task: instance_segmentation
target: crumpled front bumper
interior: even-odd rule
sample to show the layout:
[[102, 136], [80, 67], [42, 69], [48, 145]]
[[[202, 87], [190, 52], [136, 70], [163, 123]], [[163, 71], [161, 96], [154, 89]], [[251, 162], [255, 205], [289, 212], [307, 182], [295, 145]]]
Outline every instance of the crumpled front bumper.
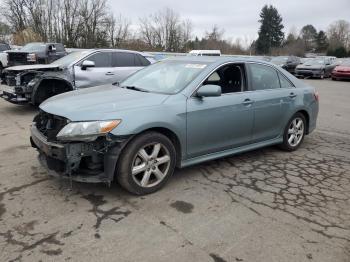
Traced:
[[110, 142], [104, 141], [65, 143], [50, 142], [41, 134], [34, 123], [31, 128], [31, 136], [30, 140], [33, 147], [39, 151], [39, 161], [47, 170], [49, 175], [61, 178], [70, 179], [74, 181], [92, 183], [109, 183], [113, 181], [117, 162], [121, 151], [125, 143], [124, 138], [120, 141]]
[[1, 85], [0, 97], [1, 97], [7, 101], [16, 104], [25, 104], [29, 102], [29, 98], [23, 93], [20, 94], [16, 92], [15, 88], [17, 87], [12, 86], [2, 85], [4, 84]]

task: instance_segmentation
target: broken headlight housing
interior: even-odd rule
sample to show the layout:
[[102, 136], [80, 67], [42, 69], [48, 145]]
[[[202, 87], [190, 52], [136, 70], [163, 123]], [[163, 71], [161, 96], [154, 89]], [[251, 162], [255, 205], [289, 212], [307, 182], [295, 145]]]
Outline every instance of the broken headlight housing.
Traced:
[[100, 136], [105, 135], [110, 132], [120, 124], [122, 120], [111, 120], [107, 121], [72, 122], [68, 123], [57, 135], [57, 139], [61, 141], [82, 141], [87, 142], [96, 140]]
[[30, 62], [36, 62], [37, 61], [37, 57], [35, 53], [31, 53], [27, 55], [27, 61]]

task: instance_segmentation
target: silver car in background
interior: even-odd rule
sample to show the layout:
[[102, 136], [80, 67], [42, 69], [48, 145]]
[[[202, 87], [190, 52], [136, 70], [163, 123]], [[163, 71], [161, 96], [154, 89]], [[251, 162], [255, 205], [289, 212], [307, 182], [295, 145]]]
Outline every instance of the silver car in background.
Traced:
[[133, 51], [113, 49], [96, 49], [92, 50], [82, 50], [73, 52], [68, 55], [49, 64], [45, 65], [27, 65], [11, 67], [5, 70], [6, 77], [5, 78], [6, 85], [2, 85], [2, 97], [8, 101], [17, 104], [32, 103], [30, 104], [38, 105], [46, 99], [55, 95], [74, 90], [84, 88], [106, 84], [110, 84], [122, 81], [130, 75], [144, 67], [152, 63], [142, 53]]

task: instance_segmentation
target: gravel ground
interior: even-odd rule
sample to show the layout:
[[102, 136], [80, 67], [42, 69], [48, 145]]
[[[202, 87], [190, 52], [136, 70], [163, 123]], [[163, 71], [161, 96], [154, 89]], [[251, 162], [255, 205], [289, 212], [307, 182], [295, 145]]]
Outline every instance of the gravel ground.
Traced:
[[231, 261], [280, 261], [350, 261], [350, 82], [333, 82], [329, 80], [305, 80], [317, 88], [320, 95], [320, 111], [318, 129], [306, 138], [299, 151], [291, 153], [282, 152], [275, 146], [240, 155], [206, 163], [177, 171], [164, 189], [154, 194], [143, 197], [132, 196], [116, 185], [111, 186], [74, 183], [72, 187], [65, 181], [49, 178], [36, 159], [37, 153], [29, 144], [29, 126], [37, 109], [29, 106], [16, 106], [0, 100], [0, 261], [212, 261], [216, 262]]

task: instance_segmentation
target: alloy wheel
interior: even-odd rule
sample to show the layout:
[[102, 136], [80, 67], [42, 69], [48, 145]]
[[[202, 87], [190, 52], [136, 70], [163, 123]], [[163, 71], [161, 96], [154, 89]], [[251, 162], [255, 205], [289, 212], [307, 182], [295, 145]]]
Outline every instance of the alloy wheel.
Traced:
[[302, 119], [298, 117], [291, 122], [291, 123], [288, 130], [288, 142], [290, 146], [294, 147], [298, 146], [301, 141], [302, 141], [304, 134], [304, 123]]
[[170, 167], [171, 161], [170, 154], [167, 148], [163, 144], [159, 143], [153, 143], [145, 146], [140, 149], [135, 156], [132, 162], [131, 170], [132, 178], [139, 186], [148, 188], [149, 187], [153, 187], [161, 183], [168, 173]]

